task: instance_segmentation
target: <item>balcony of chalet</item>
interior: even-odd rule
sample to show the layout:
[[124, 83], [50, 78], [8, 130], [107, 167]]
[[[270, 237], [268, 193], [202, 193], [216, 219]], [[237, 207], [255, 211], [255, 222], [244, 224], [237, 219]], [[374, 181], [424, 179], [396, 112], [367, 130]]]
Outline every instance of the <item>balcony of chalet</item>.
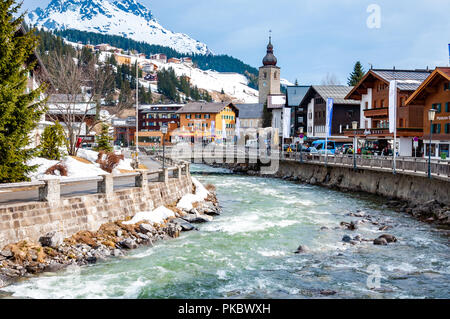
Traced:
[[[348, 137], [369, 138], [378, 138], [380, 139], [387, 138], [389, 139], [394, 137], [394, 134], [389, 132], [389, 128], [373, 128], [369, 129], [360, 129], [354, 130], [352, 129], [344, 130], [344, 135]], [[397, 137], [423, 137], [423, 128], [397, 128]]]
[[365, 109], [364, 112], [364, 116], [367, 118], [387, 118], [389, 115], [389, 108], [387, 107], [382, 107], [384, 108], [379, 108]]

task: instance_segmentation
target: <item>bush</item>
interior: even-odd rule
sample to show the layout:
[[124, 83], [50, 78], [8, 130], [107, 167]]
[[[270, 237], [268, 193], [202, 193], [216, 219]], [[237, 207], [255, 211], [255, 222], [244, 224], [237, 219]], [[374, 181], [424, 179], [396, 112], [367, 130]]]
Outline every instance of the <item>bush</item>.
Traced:
[[62, 155], [59, 148], [65, 145], [64, 129], [57, 121], [54, 125], [46, 127], [43, 133], [42, 138], [41, 144], [39, 146], [39, 151], [38, 156], [51, 160], [60, 160]]
[[[60, 163], [53, 165], [53, 166], [46, 170], [45, 174], [48, 175], [64, 176], [68, 176], [68, 171], [67, 167], [63, 164], [61, 163]], [[59, 174], [55, 173], [58, 172]]]
[[100, 164], [100, 168], [110, 173], [115, 169], [122, 159], [123, 161], [124, 159], [124, 155], [118, 155], [112, 152], [107, 153], [102, 151], [100, 151], [98, 155], [98, 157], [96, 163]]

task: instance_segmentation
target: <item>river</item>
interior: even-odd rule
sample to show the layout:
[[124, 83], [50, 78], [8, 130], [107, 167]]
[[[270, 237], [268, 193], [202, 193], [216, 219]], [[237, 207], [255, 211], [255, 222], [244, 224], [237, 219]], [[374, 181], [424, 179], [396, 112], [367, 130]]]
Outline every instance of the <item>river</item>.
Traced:
[[[224, 171], [203, 166], [193, 165], [193, 173], [201, 182], [214, 184], [224, 213], [210, 223], [199, 225], [200, 231], [186, 232], [176, 239], [158, 242], [154, 247], [140, 248], [121, 258], [115, 258], [90, 266], [69, 268], [59, 274], [45, 274], [19, 282], [0, 291], [5, 296], [39, 298], [321, 298], [320, 290], [336, 291], [335, 295], [325, 298], [450, 298], [450, 248], [447, 232], [384, 208], [383, 199], [367, 195], [339, 192], [315, 186], [296, 184], [282, 180], [232, 175], [199, 175], [194, 173], [200, 169], [215, 172]], [[382, 232], [372, 223], [362, 224], [353, 232], [339, 227], [340, 222], [362, 219], [346, 215], [357, 210], [370, 214], [374, 220], [391, 225], [392, 229]], [[347, 235], [373, 239], [386, 232], [394, 235], [400, 240], [388, 246], [376, 246], [369, 242], [353, 245], [342, 242], [342, 236]], [[306, 254], [293, 254], [299, 245], [307, 246]], [[369, 285], [377, 282], [378, 277], [380, 285], [373, 289]]]

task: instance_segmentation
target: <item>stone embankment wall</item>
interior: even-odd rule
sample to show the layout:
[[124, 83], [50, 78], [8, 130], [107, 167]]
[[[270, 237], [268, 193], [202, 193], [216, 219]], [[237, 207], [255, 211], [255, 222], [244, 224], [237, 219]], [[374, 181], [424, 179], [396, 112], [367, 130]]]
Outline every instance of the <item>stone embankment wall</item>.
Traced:
[[0, 248], [6, 245], [24, 240], [37, 242], [41, 236], [51, 231], [59, 231], [64, 237], [68, 237], [82, 230], [95, 231], [103, 224], [127, 218], [141, 211], [150, 211], [162, 205], [167, 205], [176, 202], [184, 195], [192, 192], [192, 181], [189, 173], [175, 178], [170, 178], [165, 182], [153, 182], [139, 187], [116, 191], [108, 194], [96, 194], [66, 198], [62, 199], [55, 203], [45, 202], [38, 202], [8, 205], [0, 207]]
[[279, 170], [276, 176], [295, 178], [304, 182], [338, 188], [342, 190], [360, 191], [420, 204], [426, 202], [436, 200], [443, 204], [450, 205], [450, 183], [443, 180], [435, 179], [429, 179], [425, 177], [409, 175], [399, 173], [395, 175], [390, 172], [386, 172], [364, 169], [355, 171], [351, 168], [335, 167], [312, 164], [304, 164], [297, 162], [281, 161]]

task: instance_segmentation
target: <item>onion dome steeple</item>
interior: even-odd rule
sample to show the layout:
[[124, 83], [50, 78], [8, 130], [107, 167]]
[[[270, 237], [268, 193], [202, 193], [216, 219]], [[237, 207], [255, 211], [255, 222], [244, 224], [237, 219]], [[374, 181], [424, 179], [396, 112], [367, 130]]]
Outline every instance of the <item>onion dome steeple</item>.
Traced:
[[271, 34], [269, 37], [269, 43], [267, 47], [267, 53], [265, 57], [263, 59], [263, 65], [266, 66], [276, 66], [277, 62], [277, 58], [274, 56], [273, 51], [273, 46], [271, 42]]

